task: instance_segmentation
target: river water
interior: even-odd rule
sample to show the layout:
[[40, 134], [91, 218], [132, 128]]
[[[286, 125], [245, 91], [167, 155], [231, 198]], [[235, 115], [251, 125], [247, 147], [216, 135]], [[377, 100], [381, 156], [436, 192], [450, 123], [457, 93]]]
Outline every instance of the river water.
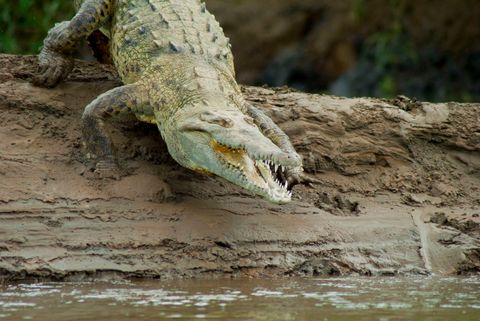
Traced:
[[265, 320], [360, 321], [364, 320], [393, 321], [403, 320], [458, 321], [480, 320], [480, 277], [450, 278], [425, 277], [421, 278], [390, 278], [348, 277], [344, 278], [327, 278], [260, 280], [251, 279], [233, 280], [203, 280], [169, 281], [154, 280], [132, 281], [64, 283], [21, 283], [0, 286], [0, 320], [93, 321], [153, 320], [243, 320], [248, 321]]

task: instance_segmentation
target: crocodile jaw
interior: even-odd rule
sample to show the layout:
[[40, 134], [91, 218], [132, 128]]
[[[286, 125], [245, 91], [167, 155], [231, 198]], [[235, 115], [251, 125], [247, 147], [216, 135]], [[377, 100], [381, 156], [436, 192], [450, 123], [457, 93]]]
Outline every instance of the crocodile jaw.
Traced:
[[287, 153], [283, 151], [260, 131], [258, 127], [245, 115], [237, 109], [222, 109], [204, 111], [194, 110], [184, 108], [181, 113], [177, 113], [175, 121], [170, 121], [160, 128], [171, 155], [180, 165], [199, 172], [217, 175], [272, 202], [281, 204], [291, 201], [291, 194], [283, 179], [282, 170], [292, 169], [301, 167], [301, 157], [295, 153]]
[[261, 196], [274, 203], [282, 204], [291, 202], [292, 192], [288, 190], [288, 183], [282, 179], [280, 175], [286, 170], [286, 165], [279, 164], [275, 157], [266, 155], [250, 155], [247, 150], [242, 148], [234, 148], [221, 144], [212, 139], [211, 145], [217, 156], [220, 162], [226, 171], [222, 177]]

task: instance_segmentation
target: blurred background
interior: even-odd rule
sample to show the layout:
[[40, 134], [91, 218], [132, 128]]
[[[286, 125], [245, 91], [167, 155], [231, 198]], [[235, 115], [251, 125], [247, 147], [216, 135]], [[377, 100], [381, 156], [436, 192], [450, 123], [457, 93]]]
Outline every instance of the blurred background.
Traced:
[[[207, 8], [214, 13], [232, 42], [239, 82], [252, 85], [289, 86], [305, 91], [317, 93], [328, 93], [344, 96], [363, 96], [392, 97], [400, 94], [426, 101], [480, 101], [480, 0], [474, 0], [307, 0], [207, 0]], [[36, 1], [32, 0], [0, 0], [0, 53], [37, 54], [48, 29], [56, 22], [69, 19], [73, 14], [73, 0]]]

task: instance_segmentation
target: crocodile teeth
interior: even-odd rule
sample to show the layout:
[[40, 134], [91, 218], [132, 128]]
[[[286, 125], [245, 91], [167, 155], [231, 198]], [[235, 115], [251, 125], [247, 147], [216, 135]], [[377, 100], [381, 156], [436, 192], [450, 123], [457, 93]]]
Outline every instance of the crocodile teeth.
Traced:
[[[237, 161], [231, 162], [227, 160], [223, 161], [224, 165], [232, 172], [236, 182], [241, 182], [241, 185], [252, 191], [265, 196], [271, 200], [280, 203], [288, 202], [291, 198], [292, 192], [287, 190], [288, 183], [283, 181], [277, 174], [279, 169], [282, 172], [286, 171], [286, 166], [278, 165], [276, 159], [268, 159], [269, 155], [262, 155], [260, 154], [250, 158], [254, 165], [256, 166], [257, 174], [263, 177], [263, 180], [256, 179], [252, 181], [248, 176], [247, 172], [250, 168], [250, 166], [245, 167], [242, 163]], [[235, 147], [217, 142], [220, 145], [227, 149], [228, 152], [238, 154], [236, 153], [245, 152], [244, 147], [240, 145]]]

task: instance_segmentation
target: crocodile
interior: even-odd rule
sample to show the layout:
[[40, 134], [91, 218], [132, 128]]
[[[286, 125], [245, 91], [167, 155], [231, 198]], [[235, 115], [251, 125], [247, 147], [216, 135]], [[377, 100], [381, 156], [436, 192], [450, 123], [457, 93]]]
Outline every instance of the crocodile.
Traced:
[[105, 128], [105, 121], [110, 118], [133, 113], [138, 120], [157, 125], [170, 154], [180, 165], [195, 171], [219, 176], [272, 202], [281, 204], [291, 201], [293, 185], [301, 183], [307, 184], [316, 181], [304, 173], [301, 158], [295, 150], [288, 137], [273, 121], [260, 110], [245, 100], [236, 81], [231, 44], [216, 19], [207, 9], [205, 3], [198, 0], [75, 0], [77, 12], [71, 20], [58, 23], [48, 32], [39, 56], [39, 71], [33, 81], [37, 86], [52, 87], [66, 78], [74, 65], [72, 54], [81, 41], [99, 30], [108, 37], [111, 56], [123, 84], [100, 95], [86, 107], [82, 117], [82, 132], [88, 154], [95, 162], [95, 172], [102, 177], [115, 176], [119, 169], [113, 144]]

